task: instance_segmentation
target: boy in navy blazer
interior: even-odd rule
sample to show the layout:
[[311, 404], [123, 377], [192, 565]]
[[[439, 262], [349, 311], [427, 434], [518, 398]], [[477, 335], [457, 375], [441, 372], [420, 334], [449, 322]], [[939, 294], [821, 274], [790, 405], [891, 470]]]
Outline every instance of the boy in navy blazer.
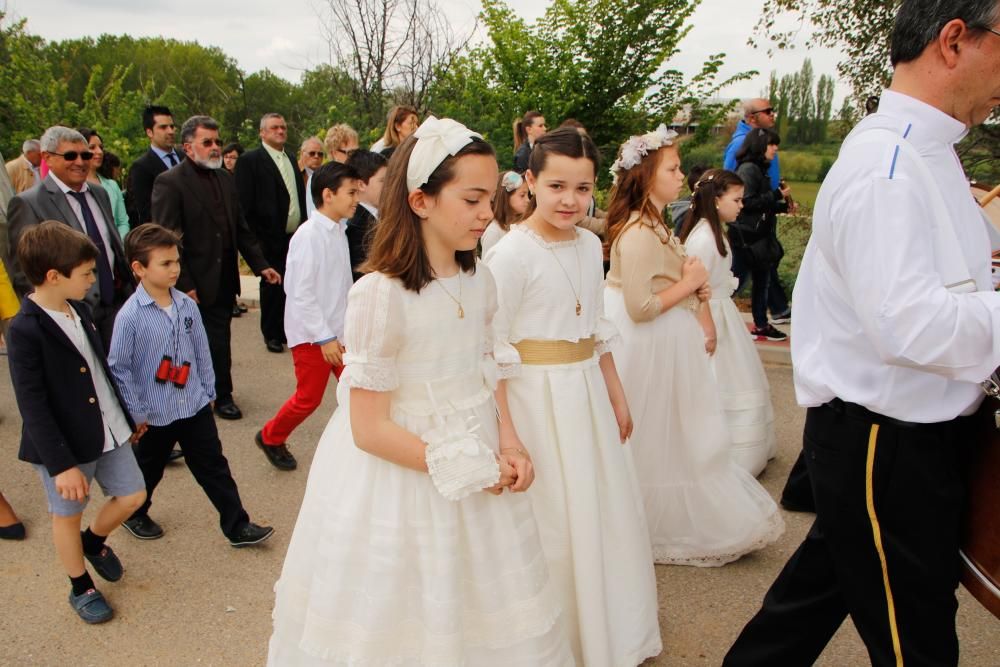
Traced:
[[[46, 221], [25, 231], [16, 250], [22, 269], [34, 288], [11, 323], [8, 335], [9, 365], [17, 404], [23, 421], [19, 458], [34, 465], [44, 486], [53, 523], [53, 536], [57, 554], [71, 581], [69, 604], [87, 624], [109, 621], [114, 612], [89, 575], [84, 557], [106, 581], [119, 581], [124, 569], [105, 538], [145, 500], [145, 484], [130, 445], [139, 435], [112, 380], [103, 347], [88, 306], [81, 301], [95, 281], [95, 267], [100, 251], [87, 236], [57, 221]], [[82, 515], [95, 478], [108, 499], [85, 532], [80, 532]]]

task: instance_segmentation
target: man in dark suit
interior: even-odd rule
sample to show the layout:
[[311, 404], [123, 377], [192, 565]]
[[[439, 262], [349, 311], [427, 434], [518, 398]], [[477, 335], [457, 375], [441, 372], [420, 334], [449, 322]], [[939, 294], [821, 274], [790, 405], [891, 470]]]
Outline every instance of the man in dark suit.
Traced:
[[378, 215], [378, 208], [387, 168], [387, 158], [381, 154], [364, 150], [354, 150], [345, 162], [356, 171], [359, 177], [359, 202], [354, 215], [348, 223], [345, 232], [347, 237], [353, 278], [356, 283], [363, 275], [358, 269], [366, 261], [371, 237]]
[[197, 302], [207, 334], [216, 380], [215, 413], [226, 419], [238, 419], [243, 415], [232, 399], [233, 386], [231, 375], [231, 331], [232, 305], [240, 290], [237, 250], [242, 254], [253, 271], [266, 282], [280, 287], [280, 276], [268, 263], [261, 251], [255, 235], [244, 219], [233, 178], [223, 168], [218, 123], [208, 116], [194, 116], [186, 121], [181, 130], [182, 145], [188, 159], [177, 168], [161, 174], [155, 181], [152, 196], [153, 217], [158, 223], [181, 234], [185, 242], [177, 288], [185, 292]]
[[[237, 163], [235, 176], [242, 206], [248, 224], [255, 232], [265, 257], [271, 267], [283, 274], [291, 236], [306, 217], [305, 184], [294, 157], [284, 149], [287, 138], [287, 126], [282, 116], [274, 112], [263, 115], [260, 125], [261, 146], [244, 154]], [[282, 353], [286, 340], [284, 329], [284, 312], [285, 294], [281, 286], [262, 280], [260, 291], [261, 317], [261, 329], [268, 351]]]
[[154, 182], [157, 176], [180, 163], [185, 158], [174, 149], [176, 128], [170, 110], [163, 106], [148, 106], [143, 111], [142, 120], [145, 131], [150, 140], [150, 149], [133, 163], [129, 172], [127, 195], [127, 210], [131, 226], [135, 227], [146, 222], [154, 221], [151, 212], [151, 199]]
[[42, 155], [49, 167], [49, 173], [41, 183], [14, 197], [8, 205], [8, 212], [11, 280], [18, 295], [23, 297], [33, 289], [19, 266], [16, 256], [17, 243], [26, 229], [47, 220], [56, 220], [88, 235], [101, 252], [96, 269], [98, 278], [84, 300], [92, 307], [96, 325], [107, 352], [110, 347], [114, 318], [124, 301], [134, 290], [134, 278], [126, 260], [123, 247], [115, 226], [110, 200], [104, 188], [86, 182], [92, 153], [80, 132], [61, 126], [53, 126], [41, 138]]

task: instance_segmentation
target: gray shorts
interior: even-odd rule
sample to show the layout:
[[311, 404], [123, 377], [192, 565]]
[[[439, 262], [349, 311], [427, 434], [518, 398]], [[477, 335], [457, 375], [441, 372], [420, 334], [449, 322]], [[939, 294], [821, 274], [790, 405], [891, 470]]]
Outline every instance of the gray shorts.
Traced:
[[[125, 444], [101, 455], [97, 460], [77, 465], [91, 486], [95, 478], [106, 497], [121, 497], [130, 495], [145, 489], [145, 482], [141, 471], [137, 464], [131, 445]], [[72, 516], [82, 513], [93, 493], [93, 487], [90, 488], [90, 494], [82, 501], [68, 500], [62, 497], [56, 488], [54, 479], [42, 464], [33, 464], [41, 479], [46, 493], [49, 513], [59, 516]]]

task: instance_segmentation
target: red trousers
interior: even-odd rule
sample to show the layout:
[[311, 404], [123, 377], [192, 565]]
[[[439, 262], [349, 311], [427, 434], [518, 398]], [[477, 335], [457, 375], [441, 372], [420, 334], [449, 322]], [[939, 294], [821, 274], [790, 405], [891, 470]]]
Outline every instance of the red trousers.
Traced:
[[339, 379], [344, 366], [334, 366], [324, 361], [320, 345], [305, 343], [296, 346], [291, 349], [297, 383], [295, 393], [282, 405], [277, 414], [262, 428], [262, 438], [265, 444], [279, 445], [285, 443], [292, 432], [296, 428], [317, 409], [323, 398], [331, 373]]

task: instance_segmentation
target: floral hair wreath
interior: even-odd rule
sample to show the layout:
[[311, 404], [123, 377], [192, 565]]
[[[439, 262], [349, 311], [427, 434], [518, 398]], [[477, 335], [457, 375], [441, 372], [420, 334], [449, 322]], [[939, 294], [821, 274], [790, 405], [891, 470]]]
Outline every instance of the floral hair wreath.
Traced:
[[612, 165], [610, 169], [614, 183], [617, 183], [619, 174], [636, 166], [649, 152], [657, 150], [665, 146], [672, 146], [678, 135], [675, 131], [667, 129], [664, 123], [655, 130], [642, 135], [630, 137], [626, 142], [621, 145], [618, 158]]
[[504, 174], [501, 184], [504, 189], [507, 193], [515, 192], [523, 183], [523, 179], [522, 175], [515, 171], [509, 171]]

